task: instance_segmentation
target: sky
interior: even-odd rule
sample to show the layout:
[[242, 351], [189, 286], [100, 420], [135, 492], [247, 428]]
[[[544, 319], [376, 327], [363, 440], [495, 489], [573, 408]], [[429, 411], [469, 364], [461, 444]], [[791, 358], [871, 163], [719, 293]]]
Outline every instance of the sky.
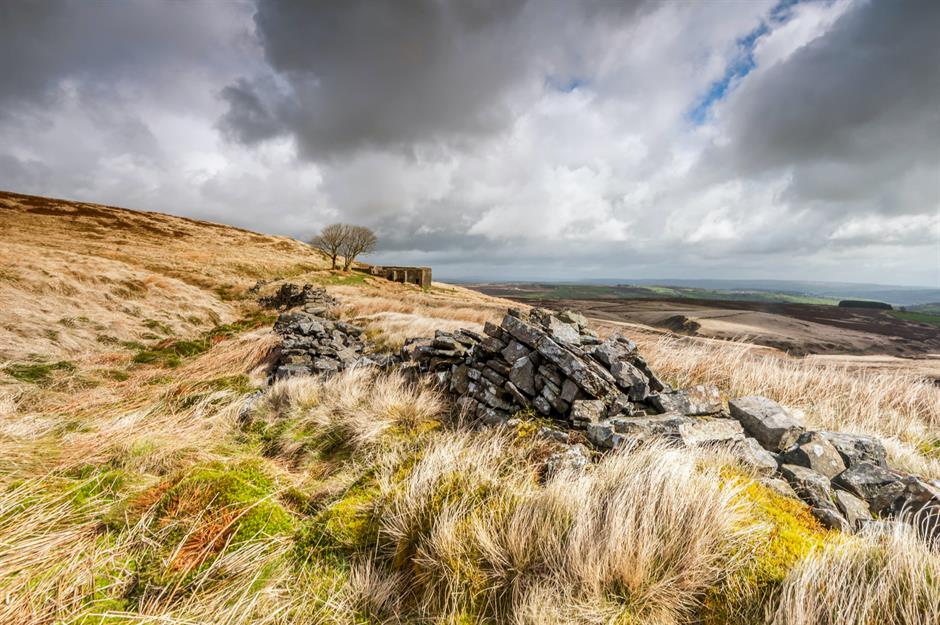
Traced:
[[375, 263], [431, 265], [438, 280], [574, 280], [590, 278], [703, 278], [822, 280], [940, 286], [940, 3], [932, 0], [765, 0], [695, 2], [634, 0], [439, 0], [322, 2], [305, 0], [162, 1], [40, 0], [0, 2], [0, 189], [171, 213], [306, 239], [337, 220], [372, 227], [380, 238], [379, 250], [365, 259]]

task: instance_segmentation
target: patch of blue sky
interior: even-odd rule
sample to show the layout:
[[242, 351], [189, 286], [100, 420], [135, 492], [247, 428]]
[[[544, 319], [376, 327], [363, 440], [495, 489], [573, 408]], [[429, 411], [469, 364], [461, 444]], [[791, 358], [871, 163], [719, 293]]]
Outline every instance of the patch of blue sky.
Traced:
[[727, 67], [722, 77], [712, 83], [703, 95], [697, 100], [692, 108], [687, 112], [687, 118], [696, 126], [702, 125], [707, 119], [713, 105], [724, 98], [732, 86], [743, 78], [755, 68], [754, 49], [759, 39], [770, 32], [771, 28], [787, 21], [791, 17], [793, 5], [810, 0], [780, 0], [770, 11], [765, 19], [753, 30], [736, 41], [737, 52]]
[[562, 77], [550, 75], [546, 79], [546, 84], [551, 88], [557, 91], [568, 93], [572, 92], [586, 85], [586, 80], [578, 77]]

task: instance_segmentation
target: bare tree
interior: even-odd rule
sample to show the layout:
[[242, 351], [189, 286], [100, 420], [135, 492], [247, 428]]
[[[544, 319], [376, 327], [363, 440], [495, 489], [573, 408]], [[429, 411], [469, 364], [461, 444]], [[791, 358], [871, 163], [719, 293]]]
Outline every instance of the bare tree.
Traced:
[[377, 243], [377, 238], [374, 232], [369, 228], [358, 226], [349, 226], [348, 234], [342, 246], [342, 253], [344, 257], [344, 270], [348, 270], [358, 255], [368, 253], [374, 250]]
[[334, 223], [323, 228], [323, 230], [310, 241], [310, 245], [322, 251], [329, 256], [332, 262], [331, 268], [336, 270], [337, 262], [337, 257], [342, 249], [348, 238], [352, 227], [348, 225], [339, 223]]

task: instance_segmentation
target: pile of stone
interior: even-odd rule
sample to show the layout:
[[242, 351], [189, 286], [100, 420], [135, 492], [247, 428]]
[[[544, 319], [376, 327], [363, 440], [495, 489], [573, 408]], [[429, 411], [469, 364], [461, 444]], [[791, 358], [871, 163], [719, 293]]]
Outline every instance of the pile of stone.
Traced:
[[740, 421], [748, 434], [752, 436], [767, 450], [772, 452], [780, 473], [797, 493], [812, 509], [815, 516], [826, 526], [846, 530], [856, 530], [873, 521], [875, 517], [905, 517], [918, 524], [925, 535], [936, 540], [940, 529], [940, 485], [890, 468], [886, 461], [886, 450], [879, 439], [869, 436], [836, 432], [807, 430], [801, 422], [774, 402], [764, 397], [742, 397], [729, 402], [732, 417]]
[[410, 339], [401, 350], [406, 365], [424, 374], [433, 375], [440, 386], [450, 391], [461, 410], [489, 425], [512, 423], [522, 412], [535, 413], [553, 419], [559, 428], [543, 428], [545, 434], [565, 444], [584, 438], [600, 450], [634, 446], [653, 438], [665, 438], [687, 446], [722, 446], [769, 476], [767, 484], [807, 502], [823, 525], [846, 530], [857, 530], [877, 517], [916, 515], [928, 535], [936, 535], [940, 516], [940, 490], [937, 485], [887, 468], [885, 447], [874, 437], [841, 433], [811, 431], [776, 403], [762, 396], [733, 399], [725, 411], [718, 390], [712, 385], [673, 390], [652, 372], [631, 341], [619, 335], [601, 341], [580, 314], [535, 309], [528, 313], [511, 309], [498, 325], [486, 323], [483, 336], [471, 331], [437, 332], [433, 339]]
[[632, 341], [619, 335], [601, 341], [582, 315], [568, 311], [555, 313], [537, 308], [528, 313], [512, 309], [498, 325], [486, 323], [483, 336], [465, 329], [455, 333], [437, 332], [433, 339], [412, 339], [404, 345], [402, 357], [423, 372], [436, 376], [438, 382], [457, 396], [460, 408], [490, 424], [503, 423], [521, 411], [529, 411], [554, 419], [571, 428], [584, 431], [588, 439], [600, 448], [612, 449], [643, 436], [671, 435], [690, 443], [744, 438], [740, 423], [726, 418], [717, 388], [701, 386], [675, 392], [652, 372]]
[[289, 286], [284, 284], [278, 292], [283, 294], [278, 301], [285, 302], [300, 302], [299, 307], [280, 314], [274, 325], [274, 330], [282, 339], [280, 350], [274, 369], [273, 378], [278, 379], [295, 375], [333, 374], [353, 366], [389, 366], [396, 358], [374, 352], [370, 344], [364, 340], [363, 329], [352, 324], [339, 320], [332, 309], [336, 302], [324, 289], [305, 285], [303, 289], [284, 289]]
[[[285, 310], [310, 304], [317, 306], [329, 307], [334, 306], [337, 302], [324, 288], [306, 284], [300, 287], [292, 283], [282, 283], [276, 291], [270, 295], [259, 297], [258, 302], [262, 307]], [[248, 291], [257, 290], [258, 283]]]

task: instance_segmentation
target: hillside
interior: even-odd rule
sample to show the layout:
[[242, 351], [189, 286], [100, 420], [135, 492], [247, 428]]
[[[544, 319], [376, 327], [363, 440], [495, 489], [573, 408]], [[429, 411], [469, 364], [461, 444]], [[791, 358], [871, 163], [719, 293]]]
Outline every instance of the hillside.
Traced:
[[[746, 463], [729, 447], [692, 445], [680, 448], [655, 436], [638, 448], [607, 449], [597, 438], [620, 425], [601, 418], [598, 430], [565, 429], [556, 397], [544, 393], [635, 369], [694, 395], [696, 385], [709, 385], [707, 416], [672, 415], [685, 429], [735, 424], [729, 400], [757, 393], [781, 404], [808, 429], [873, 435], [886, 465], [927, 486], [940, 477], [940, 390], [916, 370], [871, 371], [789, 357], [774, 348], [680, 336], [615, 320], [564, 318], [473, 291], [436, 282], [429, 290], [329, 269], [317, 253], [297, 241], [169, 216], [80, 203], [4, 194], [0, 198], [0, 623], [642, 623], [651, 625], [781, 625], [900, 623], [910, 625], [940, 619], [940, 555], [886, 506], [883, 522], [831, 530], [773, 469]], [[522, 393], [497, 413], [499, 427], [453, 398], [460, 361], [471, 364], [468, 379], [504, 380], [512, 366], [535, 351], [513, 344], [508, 332], [536, 332], [530, 343], [563, 336], [587, 346], [623, 346], [632, 366], [614, 357], [604, 366], [582, 354], [565, 371], [541, 361], [539, 385], [544, 395], [556, 401], [546, 415], [539, 406], [519, 409]], [[270, 295], [287, 283], [311, 285], [306, 302], [288, 312], [260, 306], [258, 295]], [[268, 376], [286, 366], [323, 369], [362, 355], [383, 366], [347, 368], [334, 376]], [[648, 406], [681, 396], [646, 388], [625, 405], [639, 421], [663, 417]]]

